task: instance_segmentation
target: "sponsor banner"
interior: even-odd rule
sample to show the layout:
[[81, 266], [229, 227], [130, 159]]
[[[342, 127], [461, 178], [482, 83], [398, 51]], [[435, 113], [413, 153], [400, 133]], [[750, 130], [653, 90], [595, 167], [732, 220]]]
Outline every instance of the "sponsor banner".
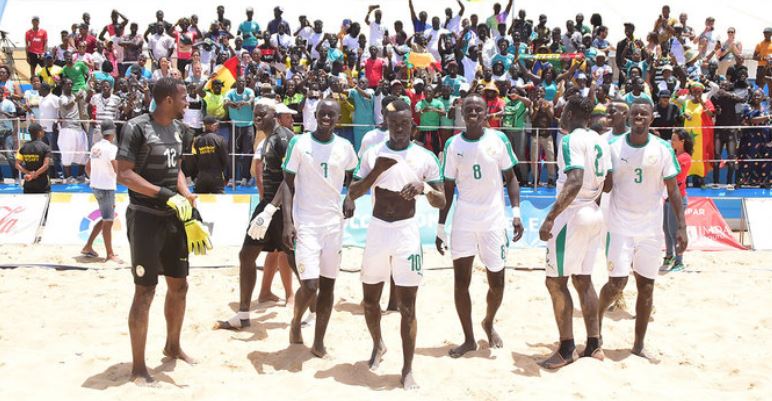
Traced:
[[726, 222], [721, 215], [712, 199], [708, 198], [689, 198], [689, 203], [685, 213], [687, 228], [687, 234], [689, 239], [688, 250], [711, 251], [740, 250], [746, 250], [746, 248], [735, 239]]
[[32, 244], [36, 239], [37, 233], [40, 226], [45, 215], [48, 204], [48, 194], [15, 194], [13, 195], [0, 195], [0, 244]]
[[[87, 193], [53, 193], [51, 197], [49, 218], [47, 220], [42, 243], [70, 245], [85, 243], [94, 226], [101, 220], [98, 204], [94, 196]], [[250, 202], [250, 195], [218, 195], [198, 194], [197, 207], [203, 217], [204, 223], [210, 230], [213, 246], [224, 246], [241, 245], [248, 222], [248, 217]], [[126, 210], [129, 204], [128, 193], [116, 193], [113, 233], [113, 246], [128, 245], [125, 221]], [[99, 247], [102, 243], [101, 234], [95, 242]]]
[[752, 244], [754, 250], [772, 250], [772, 226], [770, 223], [772, 220], [772, 199], [766, 198], [744, 198], [745, 215], [747, 218], [747, 222]]

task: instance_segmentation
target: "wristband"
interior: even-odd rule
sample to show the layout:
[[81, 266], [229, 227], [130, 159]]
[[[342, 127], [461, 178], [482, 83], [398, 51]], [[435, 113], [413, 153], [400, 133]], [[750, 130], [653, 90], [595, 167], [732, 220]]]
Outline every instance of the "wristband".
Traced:
[[167, 200], [175, 195], [175, 192], [165, 187], [161, 187], [158, 192], [156, 196], [159, 199], [163, 201], [167, 201]]
[[423, 187], [423, 194], [425, 195], [429, 193], [429, 192], [433, 190], [433, 189], [429, 183], [424, 182]]
[[515, 206], [511, 208], [512, 212], [513, 218], [521, 218], [521, 211], [519, 206]]

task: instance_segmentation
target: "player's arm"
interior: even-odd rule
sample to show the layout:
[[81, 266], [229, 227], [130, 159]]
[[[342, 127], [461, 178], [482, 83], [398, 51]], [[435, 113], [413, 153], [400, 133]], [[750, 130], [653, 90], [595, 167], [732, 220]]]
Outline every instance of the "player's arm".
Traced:
[[[398, 162], [393, 159], [385, 157], [378, 157], [375, 162], [374, 166], [364, 178], [353, 181], [350, 185], [347, 197], [351, 199], [352, 201], [357, 199], [364, 195], [372, 187], [379, 175]], [[364, 159], [362, 163], [365, 163]]]
[[401, 194], [404, 199], [409, 200], [413, 199], [416, 195], [424, 194], [426, 197], [428, 202], [432, 207], [440, 209], [444, 208], [447, 202], [446, 201], [445, 190], [441, 182], [423, 183], [417, 182], [406, 185], [402, 190]]
[[571, 204], [578, 194], [581, 188], [584, 176], [584, 169], [572, 169], [566, 172], [566, 180], [561, 191], [558, 195], [557, 199], [550, 211], [547, 215], [539, 231], [541, 241], [546, 241], [552, 237], [551, 231], [555, 218], [559, 215]]
[[520, 188], [518, 179], [514, 172], [514, 168], [511, 168], [503, 172], [504, 179], [513, 215], [513, 221], [512, 221], [514, 232], [513, 242], [517, 242], [522, 236], [524, 232], [524, 227], [521, 220], [520, 209]]
[[675, 178], [665, 179], [665, 182], [668, 194], [668, 200], [675, 214], [677, 223], [676, 244], [677, 244], [676, 249], [677, 253], [682, 253], [687, 249], [688, 243], [688, 237], [686, 231], [686, 225], [683, 205], [681, 195]]
[[295, 238], [295, 234], [294, 223], [292, 217], [293, 200], [295, 191], [294, 182], [295, 178], [295, 174], [285, 170], [284, 175], [284, 180], [282, 184], [283, 190], [281, 187], [277, 195], [281, 197], [281, 207], [284, 225], [282, 238], [287, 249], [292, 249]]
[[438, 252], [439, 252], [442, 256], [447, 248], [447, 235], [445, 229], [445, 225], [449, 211], [453, 202], [455, 190], [455, 180], [446, 177], [443, 184], [444, 188], [445, 206], [440, 209], [436, 234], [435, 245]]

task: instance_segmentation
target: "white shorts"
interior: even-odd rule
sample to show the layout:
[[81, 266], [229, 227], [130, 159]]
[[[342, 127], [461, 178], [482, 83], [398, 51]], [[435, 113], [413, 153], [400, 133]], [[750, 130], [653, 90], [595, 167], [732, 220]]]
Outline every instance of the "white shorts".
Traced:
[[610, 233], [607, 248], [607, 255], [609, 274], [610, 277], [627, 277], [631, 269], [643, 277], [651, 279], [656, 279], [661, 263], [661, 259], [663, 255], [663, 236], [653, 235], [636, 237]]
[[301, 280], [319, 279], [320, 276], [331, 279], [336, 279], [340, 265], [343, 233], [342, 227], [338, 225], [319, 227], [296, 227], [295, 258], [299, 275]]
[[450, 248], [452, 257], [454, 260], [466, 257], [475, 256], [479, 256], [481, 261], [490, 272], [500, 272], [504, 267], [509, 246], [509, 240], [505, 229], [500, 229], [480, 232], [468, 231], [452, 230], [450, 237]]
[[59, 133], [57, 144], [61, 152], [61, 159], [62, 165], [67, 166], [74, 164], [85, 165], [88, 159], [87, 139], [86, 134], [82, 129], [74, 128], [62, 128]]
[[373, 217], [368, 227], [361, 271], [361, 281], [366, 284], [388, 283], [392, 276], [397, 286], [408, 287], [416, 287], [420, 284], [423, 274], [422, 269], [423, 255], [418, 224], [414, 218], [389, 223]]
[[551, 232], [552, 236], [548, 241], [546, 273], [548, 277], [565, 277], [573, 275], [591, 275], [596, 255], [601, 243], [601, 233], [603, 225], [603, 217], [599, 208], [595, 203], [591, 204], [566, 208], [556, 219]]

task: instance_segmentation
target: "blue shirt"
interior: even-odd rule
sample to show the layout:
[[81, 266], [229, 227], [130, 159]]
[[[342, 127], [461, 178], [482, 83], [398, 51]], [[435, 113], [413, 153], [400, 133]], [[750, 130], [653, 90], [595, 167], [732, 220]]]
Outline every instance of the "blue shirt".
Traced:
[[[142, 70], [141, 77], [145, 79], [150, 80], [152, 77], [152, 73], [149, 69], [142, 67]], [[132, 66], [126, 70], [125, 77], [127, 78], [131, 77], [131, 71], [133, 71], [136, 67]]]
[[466, 78], [461, 75], [457, 75], [456, 78], [452, 78], [449, 74], [443, 78], [442, 83], [443, 85], [447, 85], [452, 89], [451, 96], [460, 96], [460, 88], [461, 84], [466, 83]]
[[226, 95], [226, 99], [231, 102], [249, 102], [249, 104], [241, 107], [228, 107], [229, 116], [232, 121], [237, 121], [234, 123], [236, 127], [245, 127], [253, 125], [253, 108], [252, 104], [255, 98], [254, 90], [247, 88], [246, 87], [240, 95], [235, 88], [229, 91]]
[[503, 63], [505, 72], [506, 71], [508, 71], [511, 65], [514, 60], [514, 55], [512, 54], [508, 54], [504, 55], [500, 54], [496, 54], [492, 59], [491, 61], [491, 65], [495, 65], [496, 63], [500, 61]]
[[102, 81], [106, 81], [110, 82], [110, 85], [112, 89], [114, 86], [114, 79], [111, 75], [101, 71], [97, 71], [93, 73], [93, 77], [96, 81], [98, 83]]
[[241, 33], [243, 38], [243, 46], [248, 47], [257, 47], [258, 41], [256, 35], [260, 30], [260, 25], [256, 21], [252, 20], [252, 21], [247, 20], [242, 22], [238, 29]]

